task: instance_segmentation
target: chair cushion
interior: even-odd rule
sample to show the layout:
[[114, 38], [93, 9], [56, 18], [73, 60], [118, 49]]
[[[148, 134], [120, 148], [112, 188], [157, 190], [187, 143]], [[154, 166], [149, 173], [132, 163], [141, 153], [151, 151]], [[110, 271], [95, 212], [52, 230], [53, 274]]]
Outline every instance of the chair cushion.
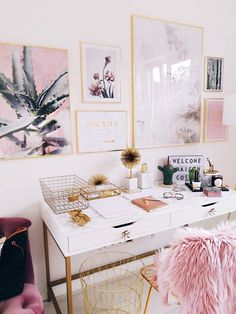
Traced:
[[8, 299], [4, 301], [0, 301], [0, 313], [3, 314], [41, 314], [44, 312], [42, 298], [38, 290], [34, 284], [26, 283], [24, 286], [23, 292], [21, 294], [14, 297]]
[[10, 298], [19, 294], [23, 291], [24, 283], [25, 279], [24, 277], [25, 269], [25, 265], [27, 250], [27, 228], [21, 228], [9, 236], [7, 238], [2, 248], [0, 260], [0, 301]]

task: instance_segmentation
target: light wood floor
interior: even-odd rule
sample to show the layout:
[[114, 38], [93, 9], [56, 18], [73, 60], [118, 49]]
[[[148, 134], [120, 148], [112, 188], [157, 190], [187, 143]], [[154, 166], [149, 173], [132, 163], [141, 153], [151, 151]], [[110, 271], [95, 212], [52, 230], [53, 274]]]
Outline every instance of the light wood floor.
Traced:
[[[179, 312], [177, 306], [173, 305], [167, 308], [160, 304], [160, 300], [158, 299], [158, 295], [153, 289], [150, 300], [148, 314], [178, 314]], [[82, 314], [84, 313], [83, 309], [83, 305], [82, 294], [76, 294], [78, 295], [74, 295], [73, 299], [74, 305], [74, 314]], [[56, 312], [52, 303], [51, 302], [49, 303], [45, 303], [45, 314], [56, 314]], [[61, 308], [63, 314], [67, 314], [66, 302], [66, 298], [61, 298], [60, 296], [60, 301], [59, 301]], [[146, 299], [149, 287], [145, 282], [143, 297], [143, 308], [146, 301]], [[132, 314], [137, 314], [135, 313], [129, 313]]]

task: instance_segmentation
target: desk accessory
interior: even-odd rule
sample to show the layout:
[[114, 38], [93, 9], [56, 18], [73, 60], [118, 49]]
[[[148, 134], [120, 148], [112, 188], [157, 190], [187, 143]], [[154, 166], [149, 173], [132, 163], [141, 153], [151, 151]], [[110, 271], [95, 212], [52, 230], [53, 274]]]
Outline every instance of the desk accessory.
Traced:
[[182, 193], [176, 192], [175, 193], [169, 192], [164, 192], [163, 194], [163, 198], [170, 199], [168, 198], [173, 198], [178, 200], [182, 200], [184, 199], [184, 195]]
[[121, 192], [120, 187], [116, 186], [109, 182], [109, 180], [106, 175], [100, 174], [94, 174], [89, 180], [90, 185], [82, 188], [81, 191], [81, 195], [87, 200], [92, 200], [96, 199], [103, 198], [120, 195]]
[[206, 174], [210, 174], [212, 175], [214, 174], [218, 174], [218, 170], [215, 169], [213, 164], [212, 163], [208, 157], [207, 159], [208, 165], [209, 165], [208, 169], [204, 170], [205, 175]]
[[107, 184], [96, 185], [98, 186], [92, 185], [88, 186], [81, 189], [81, 195], [87, 200], [93, 200], [103, 198], [120, 195], [121, 194], [121, 190], [120, 187], [117, 186], [112, 184], [113, 183], [105, 183]]
[[202, 192], [203, 191], [203, 187], [201, 185], [200, 189], [194, 189], [192, 185], [193, 184], [189, 184], [191, 183], [187, 181], [186, 183], [185, 181], [185, 185], [193, 192]]
[[141, 166], [141, 172], [137, 174], [138, 183], [138, 187], [142, 189], [146, 189], [153, 188], [153, 173], [147, 171], [147, 164], [145, 163], [144, 162]]
[[178, 168], [173, 167], [169, 162], [169, 158], [168, 156], [167, 164], [162, 167], [163, 166], [158, 166], [158, 168], [163, 174], [163, 185], [166, 186], [172, 186], [173, 184], [172, 178], [174, 173], [178, 171]]
[[193, 182], [200, 182], [200, 173], [199, 169], [195, 168], [197, 167], [193, 167], [189, 169], [188, 176], [190, 184], [194, 185], [193, 184]]
[[112, 202], [107, 199], [108, 198], [92, 200], [90, 203], [90, 207], [92, 208], [106, 219], [115, 218], [122, 218], [122, 221], [129, 219], [129, 218], [133, 220], [139, 214], [136, 207], [128, 200], [122, 196], [119, 195], [113, 198]]
[[42, 178], [40, 179], [40, 183], [43, 195], [45, 201], [54, 212], [56, 214], [64, 213], [65, 212], [76, 209], [77, 210], [82, 210], [88, 208], [89, 204], [88, 200], [84, 198], [81, 194], [81, 188], [90, 186], [87, 182], [75, 175], [67, 175], [65, 176], [61, 176]]
[[223, 184], [223, 176], [218, 174], [216, 175], [212, 175], [211, 180], [212, 178], [211, 183], [211, 185], [214, 186], [221, 187]]
[[220, 197], [221, 195], [221, 190], [217, 187], [205, 187], [203, 190], [203, 192], [206, 196], [211, 197]]
[[125, 188], [128, 190], [136, 190], [137, 188], [137, 178], [135, 177], [133, 177], [132, 170], [140, 163], [141, 157], [141, 156], [139, 152], [136, 148], [132, 147], [133, 148], [126, 148], [121, 154], [121, 161], [122, 165], [130, 170], [130, 174], [129, 177], [125, 178]]
[[167, 203], [160, 200], [156, 199], [151, 196], [146, 196], [148, 197], [143, 197], [136, 199], [132, 200], [131, 202], [136, 205], [149, 212], [149, 211], [166, 206], [167, 205], [168, 205]]
[[69, 214], [74, 222], [76, 222], [78, 225], [83, 226], [89, 222], [90, 221], [90, 217], [83, 213], [82, 212], [81, 210], [72, 210], [68, 212], [70, 213]]
[[103, 185], [109, 183], [108, 177], [106, 175], [98, 173], [99, 174], [96, 174], [90, 177], [89, 182], [92, 186], [98, 186]]

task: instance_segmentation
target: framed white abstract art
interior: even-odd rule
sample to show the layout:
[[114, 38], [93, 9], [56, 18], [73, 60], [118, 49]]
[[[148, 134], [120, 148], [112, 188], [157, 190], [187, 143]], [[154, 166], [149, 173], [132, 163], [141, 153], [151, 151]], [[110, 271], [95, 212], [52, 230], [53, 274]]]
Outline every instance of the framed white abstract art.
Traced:
[[77, 111], [77, 137], [78, 151], [82, 153], [89, 152], [115, 151], [124, 149], [127, 145], [127, 113], [124, 111]]
[[137, 16], [132, 16], [133, 80], [133, 144], [138, 148], [156, 147], [197, 143], [200, 141], [200, 125], [202, 54], [202, 28], [169, 22], [161, 20]]

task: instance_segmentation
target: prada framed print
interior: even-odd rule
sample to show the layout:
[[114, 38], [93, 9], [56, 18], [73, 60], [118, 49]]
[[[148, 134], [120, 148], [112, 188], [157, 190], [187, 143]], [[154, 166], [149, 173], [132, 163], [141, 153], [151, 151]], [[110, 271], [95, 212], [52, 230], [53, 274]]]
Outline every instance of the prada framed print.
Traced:
[[126, 111], [77, 111], [77, 136], [78, 152], [84, 153], [89, 152], [115, 151], [124, 149], [127, 145], [127, 115]]

